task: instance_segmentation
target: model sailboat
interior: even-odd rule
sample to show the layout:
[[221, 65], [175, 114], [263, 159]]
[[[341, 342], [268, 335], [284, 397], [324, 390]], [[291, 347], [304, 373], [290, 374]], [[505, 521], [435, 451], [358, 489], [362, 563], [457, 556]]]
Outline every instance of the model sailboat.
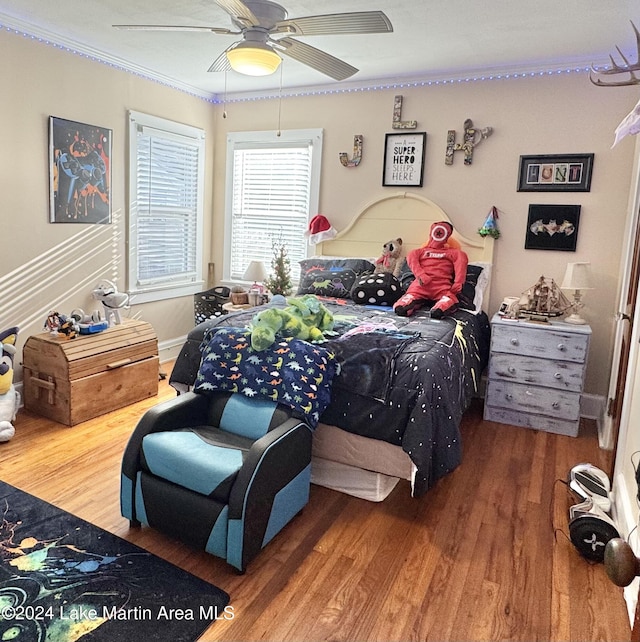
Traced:
[[522, 293], [519, 304], [520, 316], [526, 316], [533, 320], [541, 320], [545, 321], [549, 318], [561, 316], [573, 305], [563, 293], [560, 288], [553, 279], [541, 276], [536, 283]]

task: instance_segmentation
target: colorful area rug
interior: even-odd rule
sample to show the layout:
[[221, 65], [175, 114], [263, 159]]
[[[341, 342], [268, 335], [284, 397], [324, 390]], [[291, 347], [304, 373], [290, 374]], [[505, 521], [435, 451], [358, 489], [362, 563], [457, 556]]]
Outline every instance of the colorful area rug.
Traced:
[[214, 620], [233, 617], [227, 593], [130, 543], [4, 482], [0, 482], [0, 639], [23, 642], [146, 642], [151, 640], [178, 642], [195, 641]]

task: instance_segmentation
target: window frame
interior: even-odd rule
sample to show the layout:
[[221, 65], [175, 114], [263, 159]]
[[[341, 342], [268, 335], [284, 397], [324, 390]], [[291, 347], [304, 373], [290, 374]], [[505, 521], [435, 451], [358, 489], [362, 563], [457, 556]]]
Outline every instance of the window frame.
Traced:
[[[127, 289], [133, 304], [144, 303], [191, 295], [201, 291], [204, 286], [203, 271], [205, 165], [206, 151], [204, 130], [193, 126], [135, 111], [128, 111], [129, 159], [128, 207], [129, 212], [127, 241], [128, 277]], [[180, 137], [185, 143], [192, 140], [198, 147], [197, 181], [194, 268], [192, 273], [156, 279], [152, 282], [141, 284], [138, 273], [138, 257], [137, 253], [138, 241], [137, 183], [138, 167], [138, 132], [141, 127], [157, 131], [160, 137], [173, 138]]]
[[[297, 143], [302, 143], [311, 147], [311, 161], [309, 207], [307, 222], [317, 214], [319, 210], [323, 132], [322, 128], [296, 130], [228, 132], [227, 137], [225, 199], [225, 215], [223, 265], [223, 275], [222, 282], [227, 284], [240, 283], [244, 281], [231, 278], [231, 268], [234, 186], [234, 152], [238, 148], [254, 145], [267, 148], [290, 146]], [[304, 259], [310, 255], [310, 248], [308, 242], [304, 238]], [[295, 285], [298, 280], [291, 278]], [[265, 266], [270, 272], [270, 265]]]

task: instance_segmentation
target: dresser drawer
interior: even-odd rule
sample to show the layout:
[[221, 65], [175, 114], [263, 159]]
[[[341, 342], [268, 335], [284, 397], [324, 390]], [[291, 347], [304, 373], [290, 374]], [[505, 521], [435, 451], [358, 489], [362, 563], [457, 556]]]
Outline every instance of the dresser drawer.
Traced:
[[484, 420], [491, 421], [517, 426], [558, 434], [575, 437], [579, 434], [580, 420], [573, 421], [558, 419], [553, 417], [530, 414], [512, 410], [485, 405], [484, 414]]
[[497, 380], [490, 379], [487, 388], [486, 404], [492, 406], [529, 413], [539, 414], [566, 420], [578, 421], [580, 413], [580, 395], [576, 393]]
[[570, 361], [547, 360], [533, 357], [520, 356], [512, 354], [495, 352], [491, 356], [489, 367], [489, 378], [503, 380], [518, 383], [531, 384], [575, 392], [581, 392], [583, 383], [584, 364]]
[[578, 334], [554, 328], [537, 328], [500, 325], [495, 324], [492, 329], [491, 351], [496, 352], [509, 353], [558, 360], [572, 361], [578, 363], [584, 363], [588, 352], [589, 334]]

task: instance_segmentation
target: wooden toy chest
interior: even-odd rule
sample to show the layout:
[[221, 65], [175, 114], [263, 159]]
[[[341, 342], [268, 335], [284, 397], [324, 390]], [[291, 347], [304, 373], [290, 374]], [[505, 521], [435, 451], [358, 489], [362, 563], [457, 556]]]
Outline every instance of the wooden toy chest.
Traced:
[[23, 363], [24, 405], [29, 410], [64, 424], [72, 426], [95, 417], [157, 394], [159, 371], [157, 337], [150, 323], [134, 320], [127, 320], [96, 334], [80, 335], [71, 340], [45, 333], [29, 337], [23, 349]]

